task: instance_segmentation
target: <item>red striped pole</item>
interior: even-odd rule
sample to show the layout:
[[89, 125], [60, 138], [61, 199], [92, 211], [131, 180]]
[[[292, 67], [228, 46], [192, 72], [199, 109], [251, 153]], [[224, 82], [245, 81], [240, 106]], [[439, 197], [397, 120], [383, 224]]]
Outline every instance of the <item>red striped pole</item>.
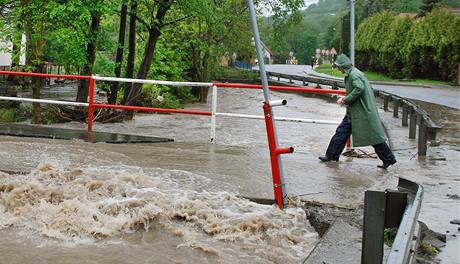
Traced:
[[52, 78], [57, 78], [76, 79], [91, 79], [91, 76], [75, 75], [70, 75], [50, 74], [36, 73], [26, 72], [22, 72], [4, 71], [0, 71], [0, 74], [8, 75], [23, 76], [39, 77]]
[[94, 112], [93, 114], [94, 107], [94, 103], [95, 81], [92, 77], [90, 80], [89, 91], [89, 96], [88, 119], [88, 141], [91, 142], [92, 142], [92, 133], [93, 120]]
[[[296, 92], [315, 93], [336, 94], [345, 95], [347, 91], [343, 90], [325, 89], [321, 89], [309, 87], [302, 87], [280, 86], [275, 86], [269, 85], [269, 89], [275, 91], [291, 91]], [[263, 89], [262, 85], [251, 84], [229, 83], [214, 83], [215, 86], [223, 88], [231, 88], [252, 89]]]
[[263, 107], [264, 111], [265, 120], [268, 140], [270, 155], [272, 171], [272, 175], [274, 188], [274, 196], [277, 204], [279, 208], [283, 208], [283, 195], [280, 175], [278, 154], [276, 152], [276, 142], [275, 138], [274, 131], [273, 121], [271, 117], [271, 107], [268, 102], [265, 102]]

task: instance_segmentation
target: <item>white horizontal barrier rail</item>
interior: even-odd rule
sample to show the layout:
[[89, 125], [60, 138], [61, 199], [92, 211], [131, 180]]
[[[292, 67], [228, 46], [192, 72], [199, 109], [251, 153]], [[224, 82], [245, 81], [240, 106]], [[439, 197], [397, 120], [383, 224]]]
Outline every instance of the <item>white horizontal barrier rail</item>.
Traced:
[[[312, 123], [321, 124], [336, 125], [340, 124], [340, 121], [335, 121], [319, 120], [309, 119], [295, 118], [279, 117], [275, 117], [275, 120], [280, 121], [296, 122], [303, 123]], [[264, 119], [264, 116], [250, 115], [242, 114], [222, 113], [216, 113], [216, 117], [217, 116], [238, 117], [250, 119]]]
[[120, 82], [135, 83], [156, 84], [160, 85], [177, 86], [181, 86], [202, 87], [212, 87], [214, 83], [210, 83], [188, 82], [181, 82], [163, 81], [157, 80], [135, 79], [123, 78], [107, 77], [103, 77], [95, 75], [91, 77], [95, 80], [101, 81]]
[[0, 96], [0, 100], [17, 101], [21, 102], [40, 103], [49, 104], [60, 105], [79, 106], [88, 107], [89, 105], [89, 103], [85, 103], [66, 101], [51, 100], [43, 99], [36, 99], [26, 98], [14, 97], [10, 97]]

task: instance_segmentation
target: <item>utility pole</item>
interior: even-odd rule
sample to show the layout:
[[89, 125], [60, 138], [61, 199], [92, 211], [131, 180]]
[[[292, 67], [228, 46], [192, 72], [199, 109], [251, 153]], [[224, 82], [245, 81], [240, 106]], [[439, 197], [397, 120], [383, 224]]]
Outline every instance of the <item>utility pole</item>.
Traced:
[[350, 2], [350, 59], [353, 65], [355, 65], [355, 0], [349, 0]]

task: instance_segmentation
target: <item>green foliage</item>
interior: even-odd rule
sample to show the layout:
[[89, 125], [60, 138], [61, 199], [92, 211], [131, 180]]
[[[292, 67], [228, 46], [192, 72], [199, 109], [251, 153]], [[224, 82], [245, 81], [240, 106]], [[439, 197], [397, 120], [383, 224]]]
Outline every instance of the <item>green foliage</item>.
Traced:
[[397, 233], [398, 228], [385, 228], [384, 231], [384, 240], [385, 244], [386, 244], [390, 247], [392, 246]]
[[[139, 105], [149, 107], [172, 108], [174, 109], [178, 108], [182, 108], [182, 105], [179, 99], [177, 99], [177, 95], [172, 94], [168, 87], [163, 87], [155, 85], [147, 84], [149, 85], [144, 85], [143, 89], [141, 93], [140, 100], [138, 101]], [[159, 96], [163, 97], [161, 101], [158, 98]]]
[[12, 123], [21, 121], [24, 119], [20, 110], [21, 109], [15, 108], [0, 108], [0, 122], [5, 123]]
[[[448, 82], [442, 81], [433, 80], [425, 79], [409, 79], [405, 80], [401, 79], [395, 79], [393, 78], [378, 72], [366, 71], [364, 71], [366, 78], [370, 81], [376, 81], [395, 82], [395, 83], [403, 81], [409, 83], [427, 84], [444, 85], [448, 85]], [[343, 78], [345, 76], [340, 71], [331, 67], [331, 64], [322, 64], [315, 68], [315, 71], [321, 73]]]
[[216, 73], [214, 77], [216, 80], [233, 79], [245, 79], [252, 80], [260, 77], [259, 73], [257, 72], [248, 71], [234, 68], [230, 67], [218, 67], [216, 71]]
[[263, 20], [259, 21], [262, 40], [270, 47], [275, 56], [275, 63], [284, 63], [289, 57], [289, 53], [292, 51], [301, 64], [309, 64], [312, 56], [314, 56], [314, 50], [319, 47], [328, 48], [332, 48], [331, 39], [335, 34], [335, 27], [328, 27], [331, 23], [335, 23], [337, 13], [343, 5], [342, 0], [322, 0], [317, 3], [311, 5], [302, 12], [302, 20], [299, 24], [294, 21], [290, 23], [278, 23], [273, 17], [269, 17]]
[[322, 64], [315, 68], [315, 71], [321, 73], [330, 75], [332, 76], [343, 77], [346, 76], [339, 71], [339, 70], [332, 68], [332, 65], [330, 64]]
[[384, 73], [394, 78], [417, 78], [441, 80], [455, 82], [458, 62], [460, 61], [460, 37], [458, 33], [460, 29], [460, 17], [456, 16], [446, 9], [439, 8], [419, 19], [402, 18], [391, 12], [382, 12], [371, 17], [359, 26], [356, 36], [357, 65], [364, 70], [376, 71]]

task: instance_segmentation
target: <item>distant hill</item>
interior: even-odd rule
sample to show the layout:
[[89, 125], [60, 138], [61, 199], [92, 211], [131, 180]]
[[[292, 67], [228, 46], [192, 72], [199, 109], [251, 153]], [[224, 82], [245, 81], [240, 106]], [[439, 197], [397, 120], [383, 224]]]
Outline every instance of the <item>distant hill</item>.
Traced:
[[314, 32], [319, 33], [325, 32], [330, 23], [334, 20], [337, 14], [346, 4], [346, 0], [320, 0], [317, 4], [312, 4], [302, 12], [304, 18], [302, 24], [309, 29]]

